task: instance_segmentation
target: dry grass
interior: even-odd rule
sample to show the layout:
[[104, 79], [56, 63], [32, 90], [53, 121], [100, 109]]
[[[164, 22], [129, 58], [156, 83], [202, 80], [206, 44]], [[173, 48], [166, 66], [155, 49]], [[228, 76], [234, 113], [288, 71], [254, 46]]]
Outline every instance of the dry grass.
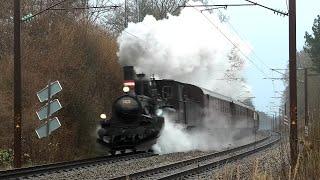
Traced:
[[253, 157], [230, 164], [226, 165], [222, 169], [215, 171], [212, 175], [212, 179], [227, 179], [225, 180], [234, 179], [272, 179], [276, 177], [274, 172], [276, 171], [277, 174], [281, 174], [281, 163], [279, 163], [279, 159], [281, 156], [280, 148], [275, 148], [277, 149], [270, 150], [257, 156], [253, 156]]
[[[297, 164], [295, 168], [290, 167], [289, 160], [289, 144], [285, 138], [283, 140], [279, 147], [269, 150], [265, 153], [246, 160], [242, 160], [237, 164], [225, 165], [223, 169], [213, 172], [212, 179], [227, 179], [225, 180], [234, 179], [272, 180], [283, 179], [296, 180], [315, 179], [319, 179], [320, 175], [320, 143], [319, 139], [320, 131], [319, 124], [313, 123], [313, 127], [309, 137], [305, 140], [301, 140], [302, 144], [300, 145], [301, 149], [298, 158]], [[317, 120], [312, 122], [318, 122]]]

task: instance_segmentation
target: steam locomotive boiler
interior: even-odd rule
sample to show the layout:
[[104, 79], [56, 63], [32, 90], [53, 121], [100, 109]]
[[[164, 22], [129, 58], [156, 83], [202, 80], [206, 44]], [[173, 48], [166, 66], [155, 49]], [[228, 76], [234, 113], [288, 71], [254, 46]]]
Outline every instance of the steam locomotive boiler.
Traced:
[[[128, 149], [135, 151], [138, 150], [149, 150], [156, 141], [164, 124], [164, 119], [161, 115], [165, 104], [158, 96], [156, 84], [154, 78], [146, 79], [144, 74], [136, 74], [132, 66], [126, 66], [123, 68], [124, 74], [124, 85], [123, 90], [125, 94], [114, 101], [112, 109], [112, 115], [110, 120], [106, 119], [100, 122], [101, 127], [98, 131], [98, 135], [97, 142], [103, 146], [108, 148], [111, 154], [115, 154], [117, 150], [123, 153]], [[102, 113], [101, 118], [106, 118], [106, 116]]]

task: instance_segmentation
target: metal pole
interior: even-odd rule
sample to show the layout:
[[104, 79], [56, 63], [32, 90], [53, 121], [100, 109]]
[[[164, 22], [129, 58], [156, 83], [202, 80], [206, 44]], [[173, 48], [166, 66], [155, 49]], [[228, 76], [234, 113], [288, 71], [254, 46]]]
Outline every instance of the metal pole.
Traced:
[[274, 113], [272, 121], [272, 131], [275, 131], [275, 121], [276, 115]]
[[275, 113], [275, 131], [278, 132], [278, 116], [276, 112]]
[[141, 15], [140, 6], [140, 2], [141, 1], [137, 0], [138, 4], [138, 8], [137, 6], [138, 10], [138, 22], [141, 22]]
[[307, 138], [308, 134], [308, 130], [309, 132], [308, 126], [308, 122], [309, 118], [308, 113], [308, 68], [305, 68], [304, 71], [305, 71], [304, 76], [305, 76], [304, 80], [305, 84], [304, 82], [305, 99], [305, 135]]
[[[286, 110], [287, 104], [287, 100], [284, 105], [284, 112], [283, 121], [284, 121], [285, 117], [289, 117], [287, 115], [287, 108]], [[287, 136], [288, 130], [287, 124], [284, 129], [285, 129], [285, 133]]]
[[[48, 84], [48, 100], [47, 113], [46, 128], [46, 132], [49, 143], [50, 143], [50, 136], [49, 138], [50, 132], [49, 130], [50, 126], [49, 128], [50, 124], [49, 125], [50, 121], [49, 123], [50, 119], [50, 109], [51, 93], [51, 83], [49, 79]], [[49, 155], [46, 157], [48, 157], [48, 161], [50, 160], [49, 156], [50, 157]], [[49, 152], [49, 147], [48, 149], [48, 154], [49, 154], [50, 150]]]
[[138, 0], [135, 0], [136, 10], [135, 9], [136, 13], [135, 11], [136, 15], [136, 22], [139, 22], [139, 13], [138, 6], [139, 6], [138, 2], [139, 4]]
[[127, 5], [127, 0], [125, 0], [125, 22], [124, 25], [126, 29], [128, 25], [128, 18]]
[[291, 166], [294, 171], [296, 165], [298, 152], [298, 148], [297, 143], [298, 143], [297, 122], [297, 99], [296, 68], [296, 0], [290, 0], [289, 3], [289, 72], [290, 104], [290, 144]]
[[[258, 127], [257, 128], [258, 125], [256, 121], [258, 120], [255, 118], [255, 114], [253, 114], [254, 126], [253, 130], [254, 128], [254, 142], [256, 142], [256, 135]], [[256, 143], [254, 146], [254, 149], [256, 149]]]
[[20, 0], [14, 0], [14, 149], [14, 167], [16, 168], [20, 168], [21, 166], [21, 130], [22, 126], [21, 121], [22, 116], [21, 93], [21, 38], [21, 33], [20, 35], [21, 27], [21, 23], [20, 18], [21, 20], [20, 9]]
[[275, 132], [277, 132], [277, 114], [275, 111], [274, 116], [274, 121], [273, 126], [275, 127], [273, 127]]
[[273, 131], [273, 121], [274, 115], [272, 115], [271, 124], [270, 122], [271, 126], [271, 131]]
[[278, 132], [282, 133], [281, 132], [281, 126], [280, 125], [282, 124], [281, 117], [282, 117], [281, 114], [281, 109], [279, 106], [279, 116], [278, 120], [279, 118], [278, 125]]
[[50, 114], [50, 108], [51, 94], [51, 83], [49, 79], [48, 84], [48, 99], [47, 114], [47, 120], [46, 122], [47, 126], [47, 130], [46, 128], [47, 132], [47, 136], [49, 139], [49, 128], [50, 124], [49, 126]]

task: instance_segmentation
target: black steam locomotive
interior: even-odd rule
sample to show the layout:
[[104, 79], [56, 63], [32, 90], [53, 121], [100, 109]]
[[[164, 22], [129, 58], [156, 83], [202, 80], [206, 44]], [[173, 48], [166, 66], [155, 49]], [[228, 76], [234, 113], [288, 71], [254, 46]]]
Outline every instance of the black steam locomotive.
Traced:
[[136, 74], [132, 66], [124, 66], [124, 77], [125, 81], [123, 90], [126, 94], [118, 98], [117, 98], [113, 104], [112, 111], [112, 116], [110, 120], [105, 120], [101, 122], [101, 127], [98, 131], [98, 137], [97, 142], [110, 149], [112, 154], [119, 150], [123, 152], [128, 149], [135, 150], [149, 150], [156, 141], [164, 124], [164, 119], [161, 115], [165, 109], [169, 108], [159, 96], [156, 85], [156, 82], [154, 78], [150, 80], [146, 78], [144, 74]]
[[[258, 115], [253, 108], [227, 97], [193, 85], [172, 80], [156, 80], [152, 77], [149, 81], [144, 74], [136, 74], [132, 66], [124, 66], [124, 87], [123, 89], [126, 94], [120, 97], [114, 102], [112, 112], [112, 119], [101, 121], [101, 127], [98, 132], [98, 137], [97, 142], [109, 148], [113, 154], [116, 150], [124, 151], [127, 149], [150, 149], [157, 139], [164, 124], [163, 111], [170, 115], [171, 119], [177, 123], [184, 124], [187, 128], [191, 129], [199, 127], [203, 127], [205, 118], [211, 114], [223, 116], [226, 122], [230, 125], [231, 131], [235, 131], [240, 128], [235, 124], [242, 120], [241, 135], [248, 135], [258, 129]], [[212, 122], [216, 117], [210, 117]]]

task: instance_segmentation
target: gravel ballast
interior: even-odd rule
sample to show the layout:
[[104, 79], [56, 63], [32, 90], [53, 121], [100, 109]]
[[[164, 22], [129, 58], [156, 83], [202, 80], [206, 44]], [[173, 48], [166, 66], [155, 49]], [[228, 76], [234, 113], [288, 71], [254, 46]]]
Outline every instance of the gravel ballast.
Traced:
[[[107, 179], [127, 175], [132, 173], [157, 167], [170, 164], [174, 162], [185, 160], [205, 155], [212, 152], [191, 151], [193, 152], [184, 152], [174, 153], [156, 156], [138, 159], [132, 160], [125, 162], [119, 162], [111, 164], [99, 165], [89, 167], [74, 169], [66, 172], [62, 171], [56, 172], [38, 177], [32, 177], [32, 179], [48, 179], [52, 180], [57, 179]], [[257, 136], [257, 140], [263, 137], [261, 136]], [[214, 174], [210, 174], [209, 176], [212, 178]]]

